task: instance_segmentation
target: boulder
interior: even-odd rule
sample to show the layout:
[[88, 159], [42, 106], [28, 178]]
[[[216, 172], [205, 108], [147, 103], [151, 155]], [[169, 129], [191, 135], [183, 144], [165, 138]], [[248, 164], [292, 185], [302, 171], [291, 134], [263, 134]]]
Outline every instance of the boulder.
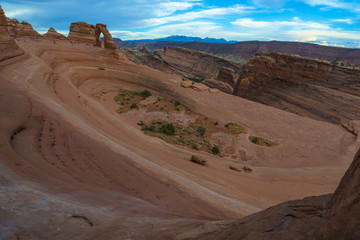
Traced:
[[188, 80], [184, 80], [181, 82], [181, 86], [185, 88], [189, 88], [192, 87], [193, 84], [192, 81]]
[[244, 166], [243, 169], [246, 173], [251, 173], [253, 171], [250, 167], [246, 166]]
[[206, 160], [203, 158], [199, 156], [196, 156], [192, 155], [191, 157], [191, 161], [198, 164], [203, 165], [205, 165], [207, 161], [208, 160]]
[[202, 82], [202, 83], [212, 88], [215, 88], [220, 90], [226, 93], [231, 94], [232, 94], [233, 90], [233, 88], [228, 84], [224, 82], [219, 81], [214, 79], [207, 79], [203, 81]]
[[229, 166], [230, 169], [238, 172], [241, 172], [241, 169], [234, 166]]
[[209, 88], [209, 92], [212, 93], [217, 93], [221, 90], [214, 88]]
[[53, 28], [49, 28], [48, 32], [45, 35], [44, 33], [44, 37], [51, 39], [63, 40], [67, 40], [68, 38], [63, 35], [59, 33]]
[[209, 89], [210, 88], [206, 85], [201, 83], [196, 83], [192, 85], [192, 87], [194, 90], [201, 91], [205, 91]]

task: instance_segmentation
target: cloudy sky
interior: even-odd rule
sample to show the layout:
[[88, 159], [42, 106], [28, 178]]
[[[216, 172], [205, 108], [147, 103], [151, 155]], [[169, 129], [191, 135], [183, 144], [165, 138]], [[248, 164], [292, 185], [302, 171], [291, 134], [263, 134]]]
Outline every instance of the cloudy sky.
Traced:
[[71, 22], [80, 21], [85, 21], [92, 24], [105, 23], [114, 36], [125, 40], [129, 39], [158, 38], [173, 35], [183, 35], [201, 37], [223, 38], [236, 41], [259, 40], [306, 41], [314, 41], [318, 43], [350, 47], [360, 47], [360, 0], [246, 0], [242, 1], [228, 0], [133, 0], [129, 1], [121, 0], [10, 0], [5, 0], [0, 2], [8, 17], [27, 21], [32, 24], [35, 29], [42, 33], [51, 27], [67, 35]]

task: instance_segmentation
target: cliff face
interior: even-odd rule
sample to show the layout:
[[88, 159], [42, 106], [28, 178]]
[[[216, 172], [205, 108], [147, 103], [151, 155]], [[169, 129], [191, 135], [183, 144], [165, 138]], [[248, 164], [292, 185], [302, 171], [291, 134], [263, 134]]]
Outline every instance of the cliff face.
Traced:
[[354, 159], [354, 160], [344, 176], [335, 192], [331, 202], [331, 207], [329, 215], [325, 224], [321, 231], [319, 239], [323, 240], [328, 239], [360, 239], [360, 193], [359, 195], [360, 187], [360, 149]]
[[71, 40], [83, 43], [97, 46], [101, 47], [102, 45], [102, 41], [100, 38], [100, 34], [103, 33], [104, 37], [104, 48], [112, 49], [116, 49], [116, 46], [109, 31], [108, 30], [106, 25], [104, 24], [97, 24], [96, 26], [83, 22], [75, 22], [71, 24], [70, 28], [70, 32], [68, 38]]
[[8, 25], [8, 30], [11, 36], [16, 38], [23, 37], [41, 37], [41, 35], [32, 28], [32, 25], [24, 21], [20, 22], [16, 19], [8, 19], [10, 18], [7, 19]]
[[204, 84], [211, 85], [211, 87], [218, 87], [219, 89], [229, 93], [232, 93], [234, 87], [239, 76], [241, 72], [241, 66], [233, 62], [205, 53], [187, 49], [184, 48], [167, 46], [162, 50], [155, 51], [155, 54], [159, 56], [170, 66], [175, 69], [179, 72], [183, 74], [205, 79]]
[[360, 71], [356, 69], [334, 66], [327, 62], [298, 56], [275, 53], [262, 53], [256, 55], [243, 66], [243, 72], [234, 90], [234, 94], [255, 101], [291, 112], [317, 119], [337, 123], [360, 118]]
[[70, 30], [68, 37], [71, 40], [88, 44], [93, 45], [97, 44], [96, 43], [95, 26], [87, 23], [85, 22], [73, 22], [75, 23], [71, 23]]
[[6, 17], [0, 5], [0, 62], [10, 58], [24, 54], [24, 51], [19, 48], [10, 35], [8, 29], [8, 22]]
[[242, 240], [249, 239], [253, 240], [262, 239], [270, 239], [283, 240], [291, 239], [306, 240], [310, 239], [314, 240], [351, 239], [360, 239], [360, 197], [359, 193], [360, 185], [360, 149], [356, 155], [351, 165], [344, 176], [333, 195], [325, 195], [286, 202], [249, 216], [242, 219], [230, 225], [226, 229], [197, 238], [198, 239], [210, 239], [215, 240], [219, 239], [238, 240]]

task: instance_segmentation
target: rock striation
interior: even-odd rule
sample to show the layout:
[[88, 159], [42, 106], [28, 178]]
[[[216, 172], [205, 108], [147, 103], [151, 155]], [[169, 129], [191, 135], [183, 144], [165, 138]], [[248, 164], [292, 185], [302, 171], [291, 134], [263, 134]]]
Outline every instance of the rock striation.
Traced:
[[42, 37], [41, 35], [32, 28], [32, 25], [25, 21], [20, 22], [16, 19], [11, 19], [7, 18], [8, 26], [8, 30], [11, 36], [16, 38], [29, 37], [35, 37], [39, 38]]
[[116, 46], [110, 33], [107, 28], [108, 27], [104, 24], [96, 24], [96, 26], [89, 24], [85, 22], [75, 22], [71, 24], [70, 28], [70, 32], [68, 37], [69, 39], [74, 41], [97, 46], [102, 47], [103, 44], [101, 39], [100, 38], [101, 33], [103, 33], [104, 37], [104, 48], [116, 50]]
[[289, 201], [269, 208], [265, 210], [246, 217], [229, 225], [223, 229], [200, 236], [196, 239], [210, 239], [215, 240], [219, 239], [240, 240], [274, 239], [278, 240], [292, 239], [305, 240], [309, 239], [314, 240], [351, 239], [360, 239], [360, 197], [359, 193], [360, 185], [360, 150], [358, 150], [351, 165], [345, 174], [333, 195], [331, 194], [306, 198], [301, 200]]
[[234, 94], [255, 101], [291, 112], [317, 119], [335, 123], [339, 123], [360, 118], [360, 70], [346, 67], [335, 66], [327, 62], [315, 59], [306, 58], [294, 55], [275, 53], [258, 53], [243, 66], [243, 72], [234, 90]]
[[59, 33], [53, 28], [49, 28], [48, 32], [45, 35], [44, 33], [44, 37], [51, 39], [65, 40], [69, 39], [63, 35]]
[[332, 198], [330, 212], [326, 220], [326, 222], [320, 233], [319, 239], [323, 240], [328, 239], [360, 239], [360, 196], [359, 192], [360, 186], [360, 149], [355, 157], [355, 158], [341, 181]]
[[70, 40], [83, 43], [92, 45], [96, 45], [96, 41], [95, 26], [87, 23], [85, 22], [73, 22], [70, 27], [70, 31], [68, 37]]
[[100, 34], [103, 33], [104, 37], [104, 47], [110, 49], [116, 49], [116, 46], [110, 33], [108, 30], [106, 25], [104, 24], [99, 23], [95, 25], [97, 26], [96, 27], [95, 31], [97, 42], [97, 46], [101, 46], [100, 43], [101, 39], [100, 38]]
[[24, 51], [19, 48], [10, 35], [9, 31], [8, 30], [8, 22], [3, 10], [2, 9], [0, 5], [0, 62], [10, 58], [24, 54]]
[[[241, 72], [241, 65], [235, 63], [213, 55], [193, 50], [177, 47], [167, 46], [162, 50], [158, 50], [154, 52], [157, 55], [171, 67], [176, 70], [180, 73], [184, 75], [193, 76], [197, 78], [208, 80], [215, 80], [222, 83], [218, 83], [223, 87], [219, 87], [220, 90], [229, 89], [227, 92], [232, 92], [238, 78]], [[216, 87], [216, 82], [209, 82], [211, 86], [209, 87]], [[204, 82], [205, 85], [208, 82]]]

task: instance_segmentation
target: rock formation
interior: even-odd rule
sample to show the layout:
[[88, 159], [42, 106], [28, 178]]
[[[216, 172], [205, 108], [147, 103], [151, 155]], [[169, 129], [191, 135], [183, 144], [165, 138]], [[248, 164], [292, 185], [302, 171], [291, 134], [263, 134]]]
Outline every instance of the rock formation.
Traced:
[[356, 119], [360, 119], [360, 71], [356, 69], [334, 66], [329, 63], [324, 61], [297, 56], [277, 53], [260, 53], [246, 63], [243, 68], [243, 72], [237, 84], [234, 94], [252, 100], [288, 111], [316, 119], [323, 120], [335, 123]]
[[[241, 66], [235, 63], [213, 55], [179, 47], [166, 46], [163, 50], [155, 51], [155, 54], [159, 56], [170, 66], [175, 69], [180, 73], [198, 78], [207, 79], [213, 79], [220, 82], [225, 83], [228, 87], [222, 87], [218, 89], [223, 90], [230, 87], [232, 92], [238, 78], [241, 72]], [[210, 87], [215, 87], [213, 82]]]
[[24, 54], [23, 50], [20, 49], [14, 41], [10, 35], [8, 31], [8, 24], [7, 19], [0, 5], [0, 62], [7, 59]]
[[330, 212], [322, 229], [318, 239], [324, 240], [327, 239], [360, 239], [360, 196], [359, 192], [360, 188], [360, 149], [355, 157], [355, 158], [351, 165], [342, 179], [332, 198]]
[[96, 43], [95, 26], [87, 23], [85, 22], [73, 22], [70, 27], [70, 31], [68, 37], [70, 40], [87, 44], [93, 45], [97, 44]]
[[199, 237], [196, 239], [211, 239], [215, 240], [220, 239], [239, 240], [252, 239], [250, 240], [265, 239], [275, 239], [279, 240], [284, 239], [310, 239], [315, 240], [348, 239], [360, 239], [360, 197], [359, 193], [360, 185], [360, 149], [356, 155], [351, 165], [345, 174], [334, 194], [325, 195], [286, 202], [249, 216], [231, 224], [225, 229], [214, 233], [202, 234], [204, 237]]
[[108, 30], [106, 25], [98, 23], [96, 26], [95, 32], [97, 41], [97, 46], [101, 46], [100, 43], [100, 34], [103, 33], [104, 37], [104, 47], [110, 49], [116, 49], [116, 46], [110, 33]]
[[75, 41], [83, 43], [97, 46], [102, 47], [102, 41], [100, 38], [100, 34], [103, 33], [104, 37], [104, 48], [111, 49], [116, 49], [116, 46], [109, 31], [108, 32], [107, 28], [105, 24], [97, 24], [96, 26], [83, 22], [75, 22], [71, 24], [70, 28], [69, 39]]
[[44, 37], [51, 39], [65, 40], [69, 39], [63, 35], [59, 33], [53, 28], [49, 28], [48, 32], [45, 35], [44, 33]]
[[26, 21], [22, 21], [21, 23], [16, 19], [11, 19], [7, 18], [8, 26], [8, 30], [11, 36], [16, 38], [25, 37], [36, 37], [38, 38], [42, 36], [32, 28], [31, 24], [27, 23]]

